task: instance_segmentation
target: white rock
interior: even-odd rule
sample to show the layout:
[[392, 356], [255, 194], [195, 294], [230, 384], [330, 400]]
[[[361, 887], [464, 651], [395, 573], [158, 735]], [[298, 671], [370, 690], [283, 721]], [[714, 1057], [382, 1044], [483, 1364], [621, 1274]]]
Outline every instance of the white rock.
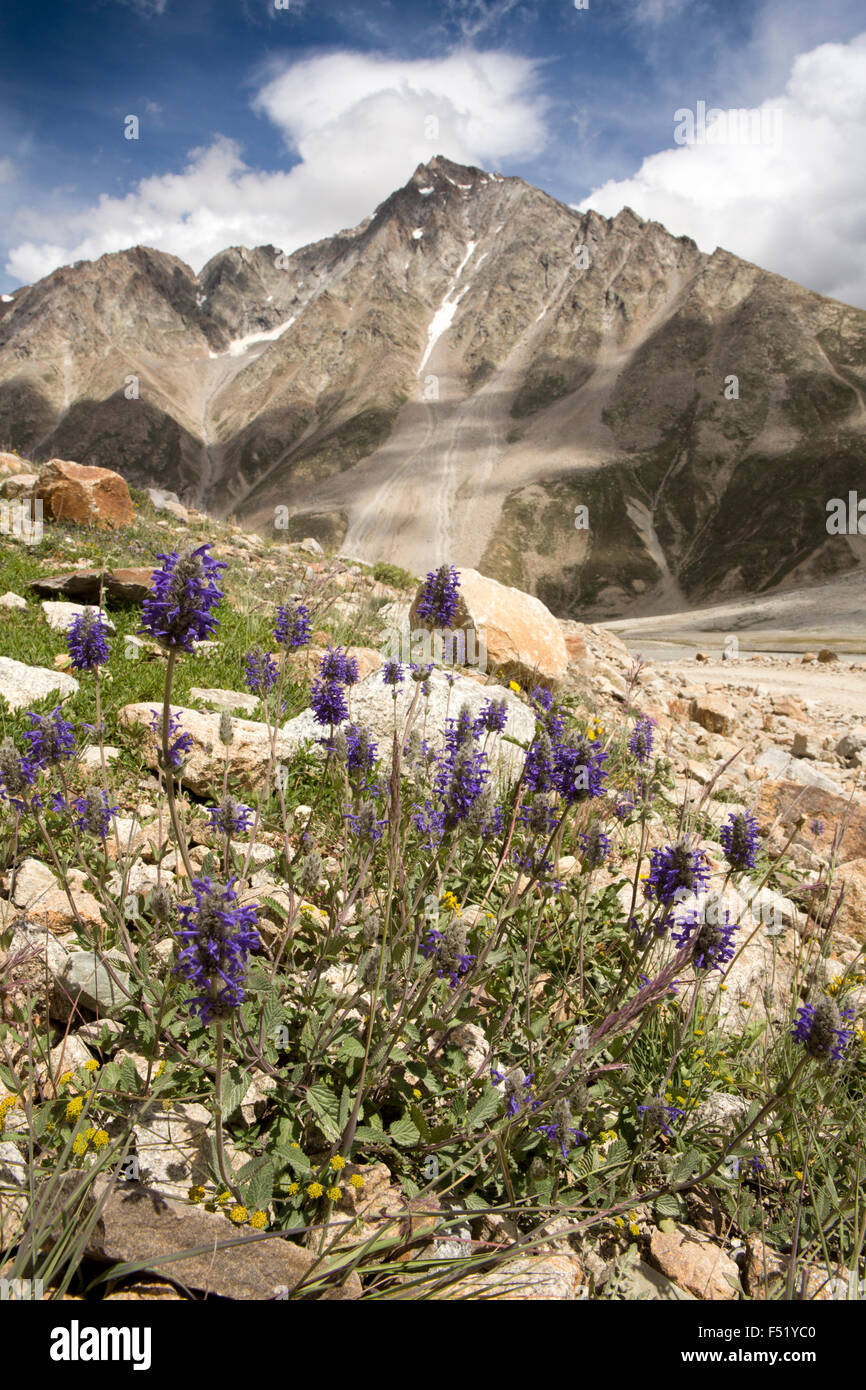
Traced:
[[26, 664], [0, 655], [0, 696], [12, 711], [27, 707], [51, 694], [64, 698], [77, 692], [79, 687], [77, 679], [58, 671]]
[[27, 608], [26, 600], [21, 596], [12, 591], [8, 591], [0, 597], [0, 607], [9, 610], [21, 610]]
[[[41, 604], [42, 610], [49, 625], [54, 631], [66, 634], [73, 620], [87, 612], [95, 613], [99, 610], [95, 607], [67, 601], [43, 600]], [[117, 630], [103, 609], [102, 616], [105, 629], [109, 634], [114, 634]]]

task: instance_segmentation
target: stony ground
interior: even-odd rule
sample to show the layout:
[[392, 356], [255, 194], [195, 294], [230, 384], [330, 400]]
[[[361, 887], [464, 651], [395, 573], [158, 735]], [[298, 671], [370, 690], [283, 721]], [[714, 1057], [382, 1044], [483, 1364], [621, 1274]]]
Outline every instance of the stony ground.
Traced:
[[[814, 930], [809, 891], [832, 850], [845, 893], [822, 969], [830, 984], [860, 961], [866, 933], [866, 673], [837, 655], [644, 664], [635, 688], [634, 658], [619, 636], [602, 627], [565, 621], [536, 632], [535, 658], [524, 635], [519, 659], [493, 649], [487, 673], [463, 669], [458, 690], [472, 705], [494, 681], [518, 721], [528, 717], [518, 677], [561, 659], [560, 693], [591, 715], [602, 732], [619, 724], [636, 687], [670, 764], [669, 807], [690, 793], [710, 829], [741, 807], [756, 813], [767, 853], [785, 855], [770, 901], [778, 940], [755, 939], [740, 955], [723, 984], [713, 981], [721, 1032], [731, 1036], [749, 1020], [782, 1018], [765, 988], [768, 970], [789, 986]], [[38, 547], [11, 542], [0, 562], [0, 688], [2, 733], [18, 734], [34, 701], [66, 697], [66, 710], [92, 718], [91, 689], [70, 674], [64, 636], [73, 603], [96, 599], [100, 574], [149, 564], [160, 547], [212, 540], [216, 557], [228, 560], [226, 615], [218, 638], [187, 663], [174, 691], [194, 746], [184, 777], [190, 855], [200, 871], [215, 847], [201, 808], [220, 770], [219, 713], [226, 708], [236, 716], [232, 770], [254, 787], [274, 750], [256, 697], [240, 689], [239, 653], [268, 635], [276, 602], [293, 593], [306, 596], [314, 608], [314, 650], [295, 656], [276, 757], [290, 760], [310, 732], [305, 690], [317, 656], [329, 642], [351, 643], [361, 665], [360, 707], [380, 739], [388, 736], [392, 697], [379, 678], [384, 638], [408, 622], [415, 585], [408, 574], [324, 555], [315, 541], [280, 545], [211, 521], [164, 498], [136, 496], [136, 524], [121, 535], [51, 524]], [[195, 1094], [161, 1102], [144, 1050], [121, 1021], [128, 966], [121, 951], [99, 962], [83, 947], [82, 929], [101, 934], [103, 921], [94, 881], [73, 868], [65, 893], [49, 856], [30, 843], [7, 845], [0, 887], [0, 979], [5, 1017], [12, 1021], [26, 994], [52, 1041], [40, 1074], [41, 1099], [65, 1094], [62, 1077], [111, 1062], [142, 1099], [132, 1138], [144, 1192], [132, 1206], [102, 1192], [102, 1223], [86, 1240], [82, 1258], [100, 1264], [150, 1258], [180, 1246], [207, 1243], [219, 1213], [183, 1204], [208, 1170], [210, 1110]], [[572, 1234], [568, 1219], [552, 1217], [526, 1254], [495, 1271], [472, 1272], [452, 1297], [573, 1300], [581, 1297], [720, 1298], [763, 1296], [785, 1268], [781, 1254], [754, 1234], [738, 1241], [712, 1205], [693, 1193], [680, 1220], [655, 1221], [648, 1206], [629, 1214], [630, 1245], [611, 1233], [592, 1242]], [[138, 631], [141, 594], [128, 574], [107, 607], [128, 660], [113, 669], [102, 693], [113, 784], [119, 811], [108, 890], [119, 900], [149, 893], [158, 882], [182, 890], [185, 869], [167, 840], [148, 718], [160, 692], [165, 658]], [[518, 1236], [506, 1220], [415, 1217], [386, 1162], [365, 1164], [363, 1190], [344, 1187], [340, 1212], [361, 1231], [400, 1217], [442, 1264], [481, 1246], [499, 1249]], [[262, 1243], [187, 1272], [188, 1287], [236, 1298], [268, 1298], [310, 1272], [308, 1249], [287, 1239]], [[249, 870], [249, 890], [279, 906], [283, 885], [278, 856], [297, 853], [311, 807], [296, 804], [290, 842], [270, 830], [259, 835]], [[273, 1085], [266, 1068], [232, 1092], [230, 1162], [246, 1162], [242, 1133], [268, 1115]], [[7, 1223], [20, 1217], [25, 1113], [13, 1106], [5, 1111], [0, 1167]], [[184, 1295], [162, 1275], [123, 1281], [109, 1296], [177, 1298]], [[707, 1123], [727, 1123], [749, 1107], [740, 1095], [718, 1091], [703, 1100]], [[471, 1066], [484, 1061], [484, 1031], [467, 1024], [455, 1042]], [[816, 1266], [807, 1270], [812, 1297], [838, 1296], [839, 1278]], [[538, 621], [517, 594], [506, 627], [524, 633]], [[325, 976], [336, 998], [349, 987], [336, 963]], [[168, 1199], [155, 1251], [156, 1215], [148, 1191]], [[444, 685], [430, 706], [443, 723], [452, 697]], [[562, 856], [558, 873], [566, 883], [579, 869], [573, 857]], [[354, 1274], [334, 1296], [359, 1297], [362, 1286]], [[81, 774], [98, 775], [99, 750], [90, 748]], [[616, 863], [600, 874], [600, 885], [623, 883]], [[746, 881], [736, 885], [743, 907], [756, 908]], [[650, 827], [651, 846], [669, 837], [662, 821]], [[848, 997], [862, 1010], [866, 991], [857, 987]], [[0, 1096], [14, 1096], [7, 1069]], [[328, 921], [313, 901], [313, 920]], [[172, 942], [155, 948], [167, 960]]]

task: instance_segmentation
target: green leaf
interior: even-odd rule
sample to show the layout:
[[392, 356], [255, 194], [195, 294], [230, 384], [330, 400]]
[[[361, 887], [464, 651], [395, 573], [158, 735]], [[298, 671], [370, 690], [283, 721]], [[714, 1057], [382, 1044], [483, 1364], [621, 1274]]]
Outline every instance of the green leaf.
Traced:
[[339, 1108], [338, 1123], [341, 1134], [347, 1124], [352, 1106], [352, 1093], [348, 1085], [344, 1085], [342, 1091], [340, 1099]]
[[416, 1144], [420, 1138], [420, 1132], [408, 1115], [405, 1115], [391, 1124], [389, 1132], [394, 1141], [401, 1146], [410, 1146]]
[[222, 1102], [223, 1114], [228, 1119], [236, 1112], [249, 1088], [249, 1078], [238, 1068], [230, 1068], [223, 1082]]
[[498, 1113], [501, 1105], [501, 1096], [495, 1087], [489, 1086], [475, 1103], [468, 1115], [468, 1122], [471, 1128], [475, 1128]]
[[355, 1133], [355, 1138], [358, 1143], [367, 1143], [391, 1147], [391, 1142], [388, 1136], [379, 1128], [359, 1124], [356, 1128]]
[[138, 1094], [140, 1087], [140, 1083], [134, 1062], [131, 1056], [126, 1055], [119, 1067], [119, 1089], [130, 1094]]
[[425, 1142], [430, 1142], [430, 1127], [424, 1114], [420, 1107], [413, 1103], [409, 1108], [409, 1113], [413, 1122], [418, 1129], [421, 1137]]
[[246, 1205], [251, 1210], [259, 1210], [265, 1208], [272, 1199], [274, 1186], [275, 1168], [272, 1160], [266, 1159], [258, 1168], [245, 1188]]
[[627, 1143], [623, 1138], [619, 1138], [611, 1144], [604, 1159], [604, 1164], [614, 1164], [623, 1162], [629, 1157], [629, 1148]]
[[350, 1034], [336, 1040], [336, 1044], [339, 1050], [339, 1056], [340, 1060], [351, 1060], [363, 1058], [365, 1051], [364, 1045], [355, 1037]]
[[315, 1083], [307, 1089], [306, 1097], [307, 1102], [325, 1137], [330, 1143], [340, 1138], [341, 1130], [339, 1122], [340, 1108], [340, 1099], [322, 1083]]
[[675, 1194], [664, 1194], [655, 1201], [654, 1208], [657, 1216], [664, 1217], [678, 1218], [682, 1216], [684, 1212], [684, 1205], [679, 1197]]
[[698, 1149], [689, 1149], [681, 1158], [674, 1171], [673, 1178], [675, 1182], [685, 1181], [698, 1170], [702, 1162], [702, 1155]]

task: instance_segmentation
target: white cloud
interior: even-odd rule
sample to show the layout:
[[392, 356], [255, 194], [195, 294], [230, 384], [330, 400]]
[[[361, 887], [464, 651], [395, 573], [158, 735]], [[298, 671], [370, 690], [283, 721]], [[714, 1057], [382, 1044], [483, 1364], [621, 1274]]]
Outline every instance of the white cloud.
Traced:
[[766, 101], [751, 114], [770, 131], [772, 111], [781, 111], [781, 139], [764, 143], [707, 142], [678, 145], [673, 144], [674, 116], [671, 112], [672, 147], [646, 158], [632, 178], [606, 182], [579, 205], [612, 216], [627, 204], [643, 217], [661, 222], [673, 233], [691, 235], [705, 252], [719, 246], [832, 297], [866, 308], [866, 261], [863, 256], [866, 216], [866, 33], [845, 44], [824, 44], [796, 58], [783, 95]]
[[356, 223], [410, 176], [415, 166], [440, 152], [460, 162], [497, 166], [503, 158], [535, 154], [545, 142], [544, 102], [537, 92], [537, 70], [534, 62], [495, 51], [480, 53], [461, 49], [441, 58], [403, 62], [350, 53], [334, 53], [297, 62], [272, 75], [258, 93], [253, 105], [279, 127], [297, 162], [288, 171], [264, 172], [246, 165], [236, 142], [218, 136], [208, 148], [192, 151], [182, 172], [149, 177], [122, 199], [103, 195], [97, 204], [63, 220], [64, 246], [57, 245], [57, 220], [30, 213], [24, 240], [11, 250], [6, 271], [24, 282], [39, 278], [62, 264], [143, 243], [181, 256], [197, 270], [212, 255], [232, 244], [274, 244], [288, 251]]
[[0, 158], [0, 183], [9, 182], [13, 181], [16, 176], [16, 172], [15, 167], [10, 159], [6, 158]]
[[479, 33], [502, 20], [515, 9], [522, 0], [447, 0], [447, 13], [457, 23], [464, 38], [471, 39], [476, 37]]

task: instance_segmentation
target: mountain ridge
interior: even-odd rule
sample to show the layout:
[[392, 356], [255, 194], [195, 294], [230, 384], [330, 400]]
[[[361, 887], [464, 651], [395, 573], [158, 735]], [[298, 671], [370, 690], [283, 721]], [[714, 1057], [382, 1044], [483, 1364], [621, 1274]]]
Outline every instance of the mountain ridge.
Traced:
[[[116, 468], [134, 483], [169, 487], [197, 505], [266, 530], [288, 519], [289, 535], [311, 534], [369, 560], [386, 558], [416, 572], [453, 559], [537, 594], [562, 616], [654, 612], [828, 578], [863, 565], [866, 549], [859, 536], [827, 536], [825, 502], [855, 487], [866, 457], [866, 313], [818, 295], [718, 248], [712, 255], [625, 208], [611, 219], [565, 206], [533, 185], [434, 156], [358, 224], [287, 255], [274, 247], [226, 248], [195, 273], [171, 254], [141, 246], [59, 269], [0, 305], [0, 439], [39, 459], [57, 455]], [[730, 377], [738, 377], [739, 398], [724, 398]]]

